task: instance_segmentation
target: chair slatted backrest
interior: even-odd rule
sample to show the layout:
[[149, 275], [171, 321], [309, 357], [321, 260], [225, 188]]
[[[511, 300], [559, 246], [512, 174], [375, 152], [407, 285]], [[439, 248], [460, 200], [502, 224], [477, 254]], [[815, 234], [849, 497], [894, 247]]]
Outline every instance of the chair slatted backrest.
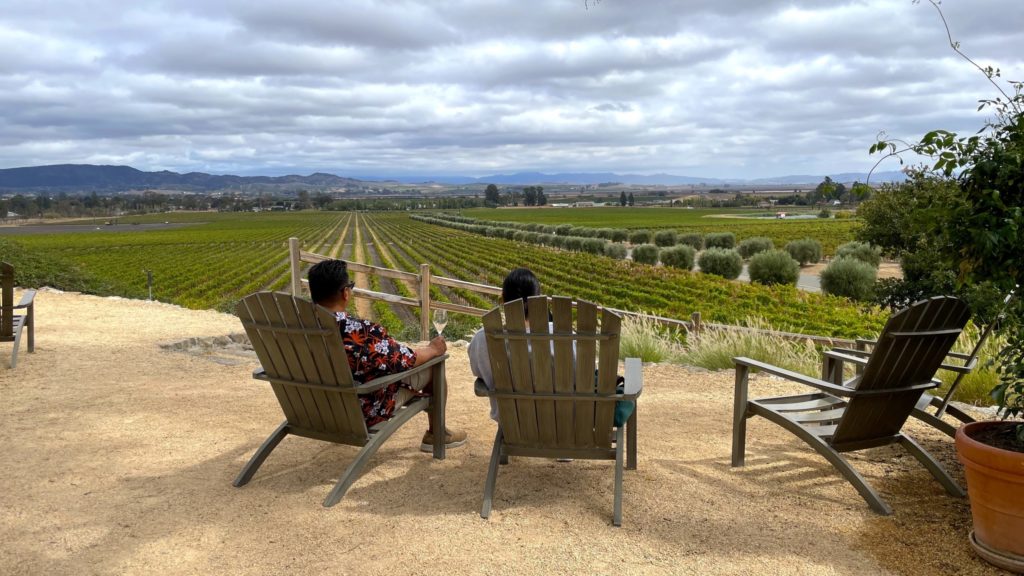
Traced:
[[11, 264], [4, 262], [0, 262], [0, 341], [13, 341], [13, 316], [14, 296], [13, 292], [14, 282], [14, 269]]
[[[615, 395], [621, 319], [617, 315], [588, 302], [573, 302], [571, 298], [538, 296], [527, 301], [517, 300], [494, 309], [482, 317], [497, 397], [500, 423], [507, 445], [531, 448], [610, 448], [613, 423], [614, 402], [594, 400], [595, 395]], [[528, 398], [533, 395], [564, 395], [565, 398]], [[516, 394], [515, 398], [503, 397], [501, 393]], [[527, 330], [527, 318], [532, 319]]]
[[283, 411], [295, 434], [353, 445], [364, 445], [369, 438], [337, 323], [331, 312], [309, 301], [279, 292], [260, 292], [248, 296], [241, 301], [236, 310]]
[[854, 397], [850, 401], [832, 439], [834, 445], [869, 441], [894, 436], [899, 432], [923, 392], [906, 388], [929, 383], [965, 326], [970, 316], [969, 308], [963, 301], [952, 297], [940, 296], [917, 302], [893, 315], [886, 324], [856, 386], [856, 390], [876, 392], [874, 394]]

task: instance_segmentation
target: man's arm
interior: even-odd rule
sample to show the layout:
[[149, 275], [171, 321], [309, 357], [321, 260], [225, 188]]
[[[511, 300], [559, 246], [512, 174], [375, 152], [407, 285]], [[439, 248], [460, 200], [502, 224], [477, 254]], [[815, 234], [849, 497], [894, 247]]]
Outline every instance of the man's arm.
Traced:
[[444, 354], [448, 348], [443, 336], [439, 335], [430, 341], [428, 345], [415, 350], [415, 359], [414, 368]]

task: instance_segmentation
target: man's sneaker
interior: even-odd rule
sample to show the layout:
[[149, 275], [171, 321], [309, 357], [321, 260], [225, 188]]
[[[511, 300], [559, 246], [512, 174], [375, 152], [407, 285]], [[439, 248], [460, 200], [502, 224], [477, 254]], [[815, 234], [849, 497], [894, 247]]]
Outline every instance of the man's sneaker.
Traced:
[[[467, 434], [461, 431], [453, 430], [445, 428], [445, 445], [446, 449], [454, 448], [465, 444], [467, 438]], [[433, 432], [428, 431], [424, 434], [420, 448], [424, 452], [433, 452], [434, 437]]]

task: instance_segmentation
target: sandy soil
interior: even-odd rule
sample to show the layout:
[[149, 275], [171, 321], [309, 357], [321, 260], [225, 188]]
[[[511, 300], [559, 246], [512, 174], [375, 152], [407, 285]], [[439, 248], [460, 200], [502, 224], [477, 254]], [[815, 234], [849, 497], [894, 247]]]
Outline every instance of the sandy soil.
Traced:
[[[449, 422], [470, 432], [470, 441], [439, 463], [417, 449], [426, 420], [419, 416], [387, 442], [340, 504], [327, 510], [320, 503], [357, 450], [294, 437], [285, 439], [246, 488], [232, 488], [233, 477], [282, 417], [271, 390], [249, 377], [255, 361], [164, 349], [160, 344], [241, 332], [237, 319], [219, 313], [190, 311], [164, 304], [46, 292], [38, 294], [37, 352], [23, 355], [16, 371], [0, 368], [0, 433], [5, 459], [0, 476], [0, 574], [824, 574], [999, 574], [972, 555], [966, 539], [970, 523], [967, 501], [948, 496], [910, 456], [895, 448], [870, 450], [851, 459], [897, 511], [892, 517], [875, 516], [851, 486], [800, 441], [760, 418], [750, 421], [746, 469], [729, 469], [732, 373], [709, 374], [676, 366], [645, 366], [645, 391], [640, 403], [640, 469], [625, 473], [624, 527], [611, 527], [613, 464], [513, 458], [499, 473], [494, 511], [488, 522], [478, 516], [494, 424], [487, 417], [487, 400], [473, 397], [465, 348], [453, 348], [447, 371], [451, 388]], [[951, 440], [913, 422], [907, 428], [962, 481]], [[776, 379], [757, 377], [753, 394], [773, 394], [790, 389]]]

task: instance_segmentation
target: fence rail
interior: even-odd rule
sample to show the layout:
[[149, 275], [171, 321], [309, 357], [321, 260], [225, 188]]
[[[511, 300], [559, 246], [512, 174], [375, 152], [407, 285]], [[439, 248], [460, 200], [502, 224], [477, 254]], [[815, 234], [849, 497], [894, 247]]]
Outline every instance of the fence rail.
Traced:
[[[348, 261], [348, 269], [354, 272], [372, 275], [415, 283], [419, 287], [417, 299], [359, 288], [353, 288], [354, 297], [384, 302], [421, 309], [421, 340], [429, 339], [430, 315], [433, 308], [480, 317], [490, 310], [435, 300], [430, 298], [430, 287], [434, 285], [455, 288], [492, 296], [501, 296], [501, 288], [452, 278], [431, 275], [429, 264], [421, 264], [419, 274]], [[780, 331], [773, 331], [741, 326], [703, 322], [700, 312], [694, 312], [688, 321], [637, 312], [605, 307], [607, 309], [621, 315], [650, 320], [667, 327], [685, 330], [689, 333], [699, 333], [705, 330], [725, 330], [770, 335], [796, 341], [809, 341], [830, 346], [852, 347], [857, 345], [854, 340]], [[304, 294], [304, 287], [309, 282], [301, 277], [302, 263], [316, 264], [331, 257], [301, 250], [299, 238], [289, 238], [291, 272], [291, 293], [299, 295]]]

